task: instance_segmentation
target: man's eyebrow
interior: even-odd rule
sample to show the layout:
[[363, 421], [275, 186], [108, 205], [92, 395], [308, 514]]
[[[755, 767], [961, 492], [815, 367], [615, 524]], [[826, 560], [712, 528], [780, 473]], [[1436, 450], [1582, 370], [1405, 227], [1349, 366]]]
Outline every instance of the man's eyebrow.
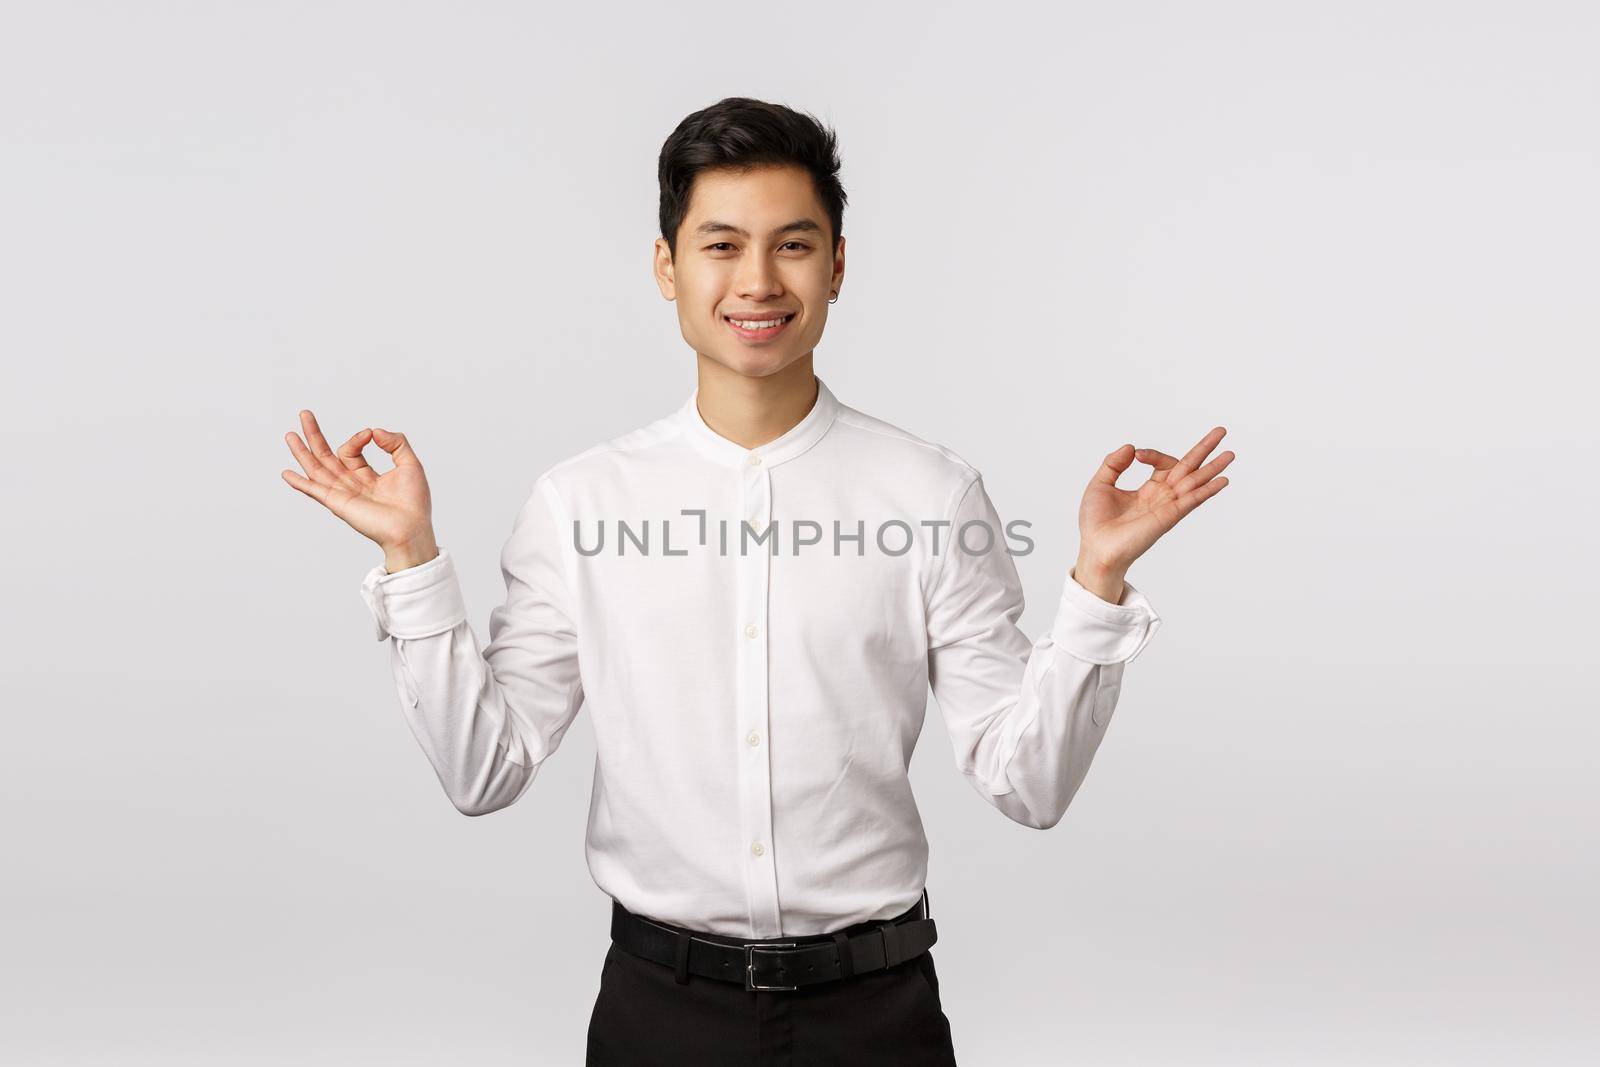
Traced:
[[[717, 233], [732, 233], [742, 237], [748, 237], [749, 233], [730, 223], [714, 220], [709, 220], [697, 226], [693, 232], [697, 237]], [[822, 227], [810, 218], [800, 218], [776, 228], [771, 232], [772, 236], [788, 233], [804, 232], [809, 233], [822, 233]]]

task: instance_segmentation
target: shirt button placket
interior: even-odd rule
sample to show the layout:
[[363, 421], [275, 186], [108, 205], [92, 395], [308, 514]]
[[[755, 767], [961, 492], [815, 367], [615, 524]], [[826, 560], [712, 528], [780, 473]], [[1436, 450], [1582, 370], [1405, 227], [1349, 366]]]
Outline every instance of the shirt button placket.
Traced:
[[[739, 618], [739, 682], [736, 733], [730, 742], [738, 747], [741, 817], [748, 845], [744, 862], [752, 938], [774, 937], [781, 934], [776, 879], [776, 852], [772, 838], [770, 746], [761, 741], [770, 735], [768, 696], [770, 648], [768, 618], [771, 541], [756, 542], [754, 538], [766, 532], [770, 514], [770, 469], [759, 454], [750, 452], [739, 467], [738, 529], [731, 531], [729, 547], [738, 576]], [[743, 522], [749, 522], [753, 535], [743, 533]]]

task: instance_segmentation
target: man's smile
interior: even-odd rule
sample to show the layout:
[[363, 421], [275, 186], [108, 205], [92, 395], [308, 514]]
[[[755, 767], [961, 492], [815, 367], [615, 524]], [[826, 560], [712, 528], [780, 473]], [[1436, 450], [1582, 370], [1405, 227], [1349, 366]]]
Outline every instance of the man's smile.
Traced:
[[748, 314], [724, 315], [723, 317], [732, 332], [743, 340], [754, 341], [764, 341], [778, 336], [795, 315], [791, 312], [764, 312]]

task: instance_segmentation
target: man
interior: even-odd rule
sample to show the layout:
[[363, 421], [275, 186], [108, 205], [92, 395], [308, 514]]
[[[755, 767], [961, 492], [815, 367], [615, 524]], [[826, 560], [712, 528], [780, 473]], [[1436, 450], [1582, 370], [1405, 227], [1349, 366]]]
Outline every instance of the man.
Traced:
[[[1057, 823], [1086, 773], [1117, 701], [1125, 666], [1153, 636], [1161, 620], [1125, 576], [1133, 560], [1220, 487], [1232, 452], [1206, 461], [1225, 431], [1217, 426], [1181, 459], [1127, 444], [1108, 454], [1083, 495], [1080, 550], [1048, 634], [1033, 643], [1015, 626], [1024, 601], [1009, 542], [977, 471], [954, 453], [843, 404], [813, 369], [813, 355], [844, 279], [843, 194], [834, 134], [808, 115], [746, 98], [728, 98], [683, 120], [659, 157], [661, 237], [655, 242], [654, 276], [697, 360], [697, 389], [672, 413], [553, 465], [538, 476], [501, 555], [507, 602], [490, 613], [490, 644], [479, 650], [449, 553], [435, 543], [424, 470], [405, 435], [373, 427], [333, 451], [308, 410], [287, 442], [306, 473], [283, 477], [383, 548], [385, 560], [361, 586], [391, 652], [402, 709], [454, 805], [469, 816], [496, 811], [519, 800], [582, 706], [590, 708], [598, 749], [585, 852], [596, 884], [613, 898], [612, 938], [587, 1036], [589, 1064], [950, 1064], [955, 1058], [931, 954], [926, 841], [906, 775], [932, 685], [962, 772], [983, 799], [1013, 820], [1042, 830]], [[1136, 492], [1114, 484], [1137, 457], [1155, 470]], [[394, 458], [381, 476], [362, 457], [369, 439]]]

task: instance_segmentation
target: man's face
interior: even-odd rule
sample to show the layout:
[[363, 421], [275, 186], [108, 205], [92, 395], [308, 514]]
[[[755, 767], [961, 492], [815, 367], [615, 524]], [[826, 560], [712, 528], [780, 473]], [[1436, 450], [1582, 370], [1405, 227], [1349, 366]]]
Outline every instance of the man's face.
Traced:
[[[830, 294], [841, 286], [844, 267], [844, 241], [829, 249], [830, 224], [807, 171], [796, 166], [764, 166], [744, 172], [724, 169], [703, 171], [695, 178], [688, 212], [678, 230], [676, 257], [670, 256], [665, 238], [656, 239], [654, 269], [663, 297], [676, 302], [683, 339], [700, 354], [736, 373], [757, 378], [773, 374], [811, 353], [825, 328]], [[782, 324], [750, 326], [751, 321], [786, 317]]]

